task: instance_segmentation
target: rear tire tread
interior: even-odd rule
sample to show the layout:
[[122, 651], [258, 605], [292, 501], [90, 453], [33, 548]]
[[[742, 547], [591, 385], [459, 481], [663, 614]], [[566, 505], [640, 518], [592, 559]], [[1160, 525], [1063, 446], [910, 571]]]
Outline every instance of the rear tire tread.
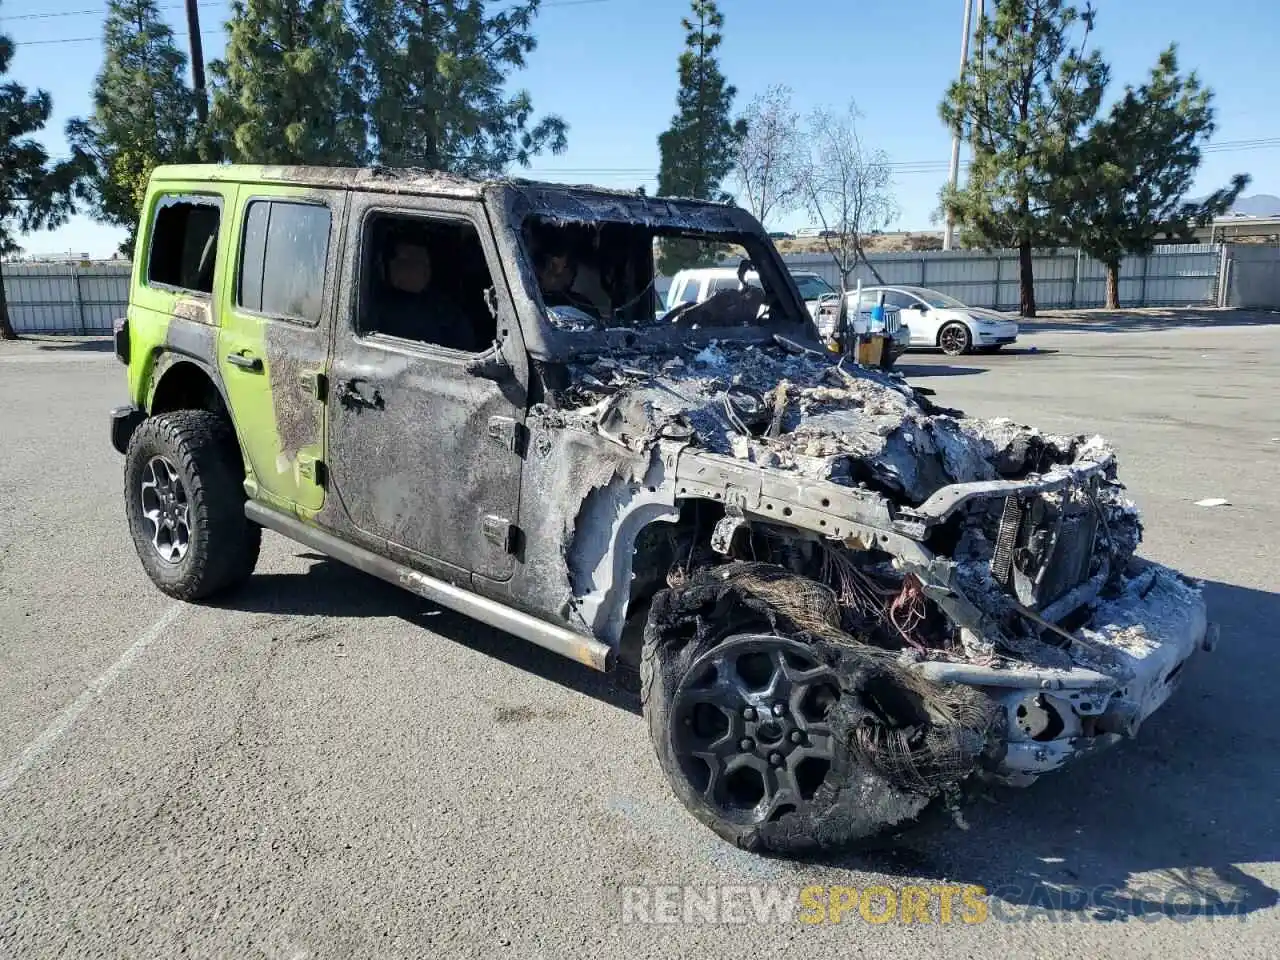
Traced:
[[[134, 541], [144, 568], [155, 584], [167, 594], [183, 601], [206, 599], [243, 581], [254, 572], [260, 548], [262, 528], [245, 518], [242, 461], [233, 429], [224, 417], [207, 411], [189, 410], [158, 415], [143, 422], [132, 436], [126, 456], [125, 485], [126, 509]], [[177, 466], [187, 493], [191, 545], [186, 557], [178, 564], [167, 564], [154, 553], [138, 501], [138, 479], [145, 459], [158, 454], [165, 455]]]

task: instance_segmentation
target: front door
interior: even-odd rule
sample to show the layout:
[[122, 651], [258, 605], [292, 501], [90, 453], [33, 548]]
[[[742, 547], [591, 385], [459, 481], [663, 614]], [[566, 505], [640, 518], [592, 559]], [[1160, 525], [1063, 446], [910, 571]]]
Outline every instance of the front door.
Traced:
[[366, 537], [387, 541], [393, 555], [457, 583], [473, 572], [488, 579], [505, 580], [514, 571], [527, 365], [510, 294], [479, 202], [422, 198], [420, 210], [382, 207], [377, 197], [353, 198], [348, 239], [349, 280], [344, 321], [339, 321], [331, 370], [329, 426], [332, 496], [339, 497], [350, 523]]
[[223, 285], [218, 364], [249, 465], [249, 483], [255, 497], [307, 518], [320, 510], [324, 502], [324, 379], [328, 354], [345, 200], [343, 193], [286, 187], [242, 185], [239, 189], [230, 263], [236, 265], [232, 283]]

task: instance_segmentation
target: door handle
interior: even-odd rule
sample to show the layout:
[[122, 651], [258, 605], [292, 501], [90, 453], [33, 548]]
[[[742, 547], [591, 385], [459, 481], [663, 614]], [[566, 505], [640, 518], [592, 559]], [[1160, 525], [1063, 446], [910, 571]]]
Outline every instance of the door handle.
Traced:
[[339, 382], [337, 390], [337, 399], [344, 408], [350, 410], [368, 409], [383, 410], [385, 405], [382, 395], [376, 388], [372, 389], [371, 396], [366, 396], [360, 389], [360, 384], [368, 384], [363, 378], [354, 378]]
[[229, 354], [226, 358], [228, 362], [235, 366], [248, 371], [259, 373], [263, 371], [263, 363], [261, 358], [243, 353], [238, 354]]

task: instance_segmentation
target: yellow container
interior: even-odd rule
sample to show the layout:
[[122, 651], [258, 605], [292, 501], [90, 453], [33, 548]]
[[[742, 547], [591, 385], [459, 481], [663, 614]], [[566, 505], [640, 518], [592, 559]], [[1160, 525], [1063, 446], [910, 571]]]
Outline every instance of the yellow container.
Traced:
[[879, 366], [882, 358], [885, 338], [880, 335], [872, 335], [861, 341], [858, 346], [857, 358], [859, 364], [871, 366]]

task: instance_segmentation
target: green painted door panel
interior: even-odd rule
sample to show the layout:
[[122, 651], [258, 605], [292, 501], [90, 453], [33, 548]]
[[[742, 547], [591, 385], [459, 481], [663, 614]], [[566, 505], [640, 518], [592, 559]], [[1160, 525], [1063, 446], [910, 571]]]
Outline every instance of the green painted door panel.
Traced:
[[322, 508], [325, 496], [325, 375], [327, 370], [340, 239], [346, 200], [343, 192], [245, 183], [238, 187], [226, 278], [218, 290], [221, 321], [216, 358], [231, 404], [233, 418], [249, 464], [249, 486], [254, 495], [307, 519]]
[[[153, 375], [157, 362], [168, 352], [181, 352], [213, 367], [217, 318], [216, 291], [226, 269], [224, 263], [227, 251], [228, 218], [232, 215], [236, 186], [194, 181], [166, 181], [149, 191], [144, 211], [132, 276], [128, 312], [130, 344], [129, 389], [131, 401], [148, 409], [157, 384]], [[218, 210], [218, 232], [214, 248], [207, 252], [213, 255], [213, 273], [205, 276], [208, 293], [201, 293], [168, 281], [176, 278], [160, 276], [167, 271], [157, 265], [153, 271], [153, 259], [166, 257], [170, 269], [178, 265], [173, 256], [174, 235], [160, 236], [153, 250], [159, 212], [174, 203], [210, 204]]]

